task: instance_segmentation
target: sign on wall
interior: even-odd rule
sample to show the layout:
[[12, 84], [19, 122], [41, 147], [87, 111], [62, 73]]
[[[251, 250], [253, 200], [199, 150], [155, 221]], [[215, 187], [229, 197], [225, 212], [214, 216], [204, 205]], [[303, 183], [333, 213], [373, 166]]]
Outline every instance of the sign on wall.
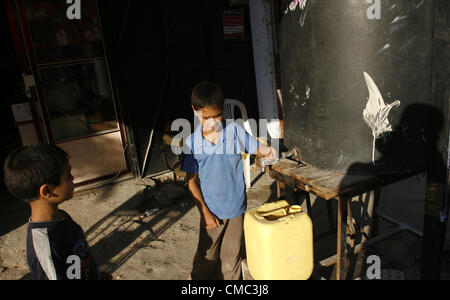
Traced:
[[244, 39], [245, 37], [244, 15], [244, 11], [241, 9], [230, 10], [224, 11], [223, 15], [224, 25], [224, 39]]
[[29, 122], [33, 120], [33, 115], [32, 117], [31, 109], [29, 103], [23, 103], [19, 104], [16, 104], [11, 106], [14, 118], [16, 123], [20, 123]]

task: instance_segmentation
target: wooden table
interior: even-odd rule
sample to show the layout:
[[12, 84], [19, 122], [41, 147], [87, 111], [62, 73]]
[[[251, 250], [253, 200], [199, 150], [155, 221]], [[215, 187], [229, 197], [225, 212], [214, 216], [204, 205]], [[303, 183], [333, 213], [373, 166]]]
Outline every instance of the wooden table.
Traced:
[[[332, 258], [328, 259], [329, 265], [336, 264], [336, 279], [339, 280], [343, 279], [346, 254], [347, 234], [354, 235], [356, 231], [357, 224], [353, 218], [351, 208], [352, 198], [356, 197], [368, 192], [374, 192], [373, 203], [368, 207], [369, 213], [372, 217], [372, 224], [371, 228], [362, 228], [367, 239], [375, 229], [377, 222], [375, 213], [379, 201], [381, 186], [405, 179], [419, 173], [417, 170], [388, 176], [370, 175], [351, 175], [321, 170], [298, 162], [284, 159], [275, 164], [270, 172], [271, 177], [277, 180], [278, 199], [281, 195], [281, 189], [285, 186], [289, 186], [296, 192], [300, 190], [306, 192], [307, 196], [308, 213], [311, 214], [311, 210], [310, 193], [327, 201], [328, 205], [329, 219], [330, 224], [334, 225], [334, 218], [332, 212], [330, 201], [335, 199], [338, 203], [337, 222], [337, 228], [332, 225], [333, 230], [337, 229], [337, 254], [334, 259]], [[356, 248], [361, 249], [361, 244], [357, 246], [352, 245], [353, 250]]]

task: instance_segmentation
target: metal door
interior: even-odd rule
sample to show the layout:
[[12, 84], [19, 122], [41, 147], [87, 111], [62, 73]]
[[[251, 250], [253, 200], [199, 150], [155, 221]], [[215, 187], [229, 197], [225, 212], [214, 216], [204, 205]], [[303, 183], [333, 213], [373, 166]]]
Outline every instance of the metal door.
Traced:
[[[23, 44], [24, 54], [29, 74], [26, 74], [28, 92], [37, 100], [36, 111], [41, 121], [37, 121], [37, 130], [42, 136], [41, 142], [57, 145], [69, 153], [76, 185], [120, 174], [128, 169], [124, 151], [124, 136], [120, 126], [116, 101], [112, 88], [109, 69], [96, 0], [81, 1], [80, 19], [71, 20], [67, 13], [70, 6], [66, 1], [52, 0], [10, 0], [10, 8], [14, 10], [19, 30], [15, 33]], [[35, 86], [34, 93], [29, 91]]]

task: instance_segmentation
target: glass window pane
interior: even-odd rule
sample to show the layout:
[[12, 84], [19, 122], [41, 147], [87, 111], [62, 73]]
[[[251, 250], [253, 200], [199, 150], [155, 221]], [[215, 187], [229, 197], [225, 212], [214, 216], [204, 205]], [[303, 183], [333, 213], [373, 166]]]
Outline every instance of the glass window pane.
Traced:
[[64, 65], [41, 68], [40, 73], [45, 95], [50, 120], [54, 137], [57, 142], [94, 135], [100, 133], [114, 130], [118, 130], [118, 126], [110, 84], [105, 60], [96, 60], [91, 62], [72, 65]]
[[104, 56], [103, 38], [101, 33], [95, 0], [87, 0], [81, 1], [81, 20], [69, 20], [67, 17], [67, 10], [70, 6], [63, 0], [49, 0], [45, 1], [37, 0], [24, 0], [26, 16], [30, 31], [33, 45], [38, 63], [53, 62], [58, 60]]

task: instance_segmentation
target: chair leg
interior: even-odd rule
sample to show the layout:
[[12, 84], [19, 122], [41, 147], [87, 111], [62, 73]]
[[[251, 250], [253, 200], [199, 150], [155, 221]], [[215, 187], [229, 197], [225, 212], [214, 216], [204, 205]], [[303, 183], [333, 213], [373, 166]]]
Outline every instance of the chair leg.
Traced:
[[251, 179], [250, 160], [250, 155], [246, 154], [243, 155], [244, 172], [244, 176], [245, 180], [246, 188], [249, 189], [251, 188]]

